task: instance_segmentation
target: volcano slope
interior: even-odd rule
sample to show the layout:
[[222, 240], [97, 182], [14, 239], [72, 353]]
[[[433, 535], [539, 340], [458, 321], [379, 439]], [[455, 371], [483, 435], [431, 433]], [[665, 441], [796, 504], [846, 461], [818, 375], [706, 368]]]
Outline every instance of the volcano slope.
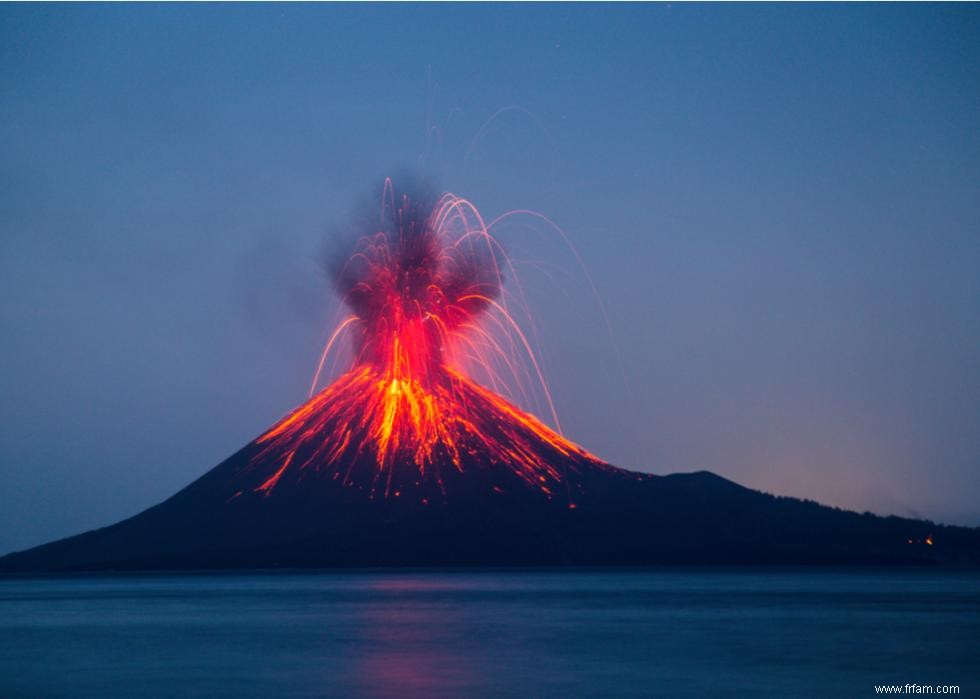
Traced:
[[[980, 564], [980, 531], [913, 520], [854, 513], [750, 490], [707, 472], [658, 476], [622, 470], [597, 459], [496, 395], [459, 376], [448, 376], [446, 385], [432, 393], [414, 396], [412, 386], [392, 385], [390, 377], [363, 368], [346, 375], [234, 455], [167, 500], [117, 524], [0, 558], [0, 573], [129, 570], [239, 569], [404, 566], [633, 566], [665, 564]], [[416, 406], [421, 423], [428, 408], [443, 430], [428, 441], [406, 440], [395, 422], [385, 423], [385, 396], [409, 416], [417, 402], [430, 401], [429, 408]], [[378, 425], [392, 424], [384, 459], [363, 445], [379, 443]], [[438, 396], [450, 400], [457, 414], [448, 415]]]

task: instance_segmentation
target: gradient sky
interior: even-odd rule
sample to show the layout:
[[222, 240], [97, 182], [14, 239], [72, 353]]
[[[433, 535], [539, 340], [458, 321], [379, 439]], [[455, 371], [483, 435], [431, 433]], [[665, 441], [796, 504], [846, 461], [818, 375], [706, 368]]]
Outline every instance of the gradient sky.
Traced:
[[255, 5], [1, 6], [0, 23], [0, 553], [110, 523], [164, 499], [235, 451], [304, 398], [334, 303], [320, 263], [325, 240], [386, 174], [422, 169], [493, 216], [511, 209], [535, 209], [560, 223], [586, 263], [604, 303], [612, 337], [575, 259], [543, 225], [512, 226], [502, 238], [523, 269], [542, 340], [542, 355], [566, 435], [615, 464], [657, 473], [707, 469], [749, 486], [848, 507], [980, 526], [980, 7], [940, 5], [380, 6]]

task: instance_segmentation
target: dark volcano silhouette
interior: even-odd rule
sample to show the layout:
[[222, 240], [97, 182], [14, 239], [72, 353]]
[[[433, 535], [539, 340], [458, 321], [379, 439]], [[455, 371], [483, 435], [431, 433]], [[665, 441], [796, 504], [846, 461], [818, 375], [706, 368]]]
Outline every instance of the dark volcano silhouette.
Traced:
[[[215, 468], [167, 500], [117, 524], [0, 558], [0, 572], [394, 566], [635, 566], [661, 564], [980, 564], [980, 530], [935, 525], [930, 522], [854, 513], [750, 490], [708, 472], [659, 476], [618, 469], [581, 450], [498, 397], [459, 377], [449, 393], [465, 397], [466, 410], [442, 437], [433, 441], [424, 469], [402, 449], [383, 468], [365, 444], [378, 437], [369, 433], [377, 406], [360, 400], [340, 409], [351, 388], [341, 380]], [[362, 434], [342, 427], [363, 424]]]
[[[336, 290], [351, 315], [338, 325], [324, 349], [313, 386], [336, 338], [347, 332], [355, 358], [351, 370], [233, 456], [166, 501], [118, 524], [0, 558], [0, 571], [36, 571], [371, 566], [493, 566], [703, 564], [907, 564], [980, 562], [980, 532], [916, 521], [856, 514], [752, 491], [706, 472], [661, 477], [622, 470], [605, 463], [470, 377], [481, 377], [486, 386], [526, 385], [528, 378], [545, 382], [527, 339], [508, 310], [501, 272], [515, 269], [472, 204], [447, 192], [440, 197], [399, 195], [386, 179], [378, 218], [368, 221], [351, 255], [331, 267]], [[521, 372], [526, 360], [535, 371]]]

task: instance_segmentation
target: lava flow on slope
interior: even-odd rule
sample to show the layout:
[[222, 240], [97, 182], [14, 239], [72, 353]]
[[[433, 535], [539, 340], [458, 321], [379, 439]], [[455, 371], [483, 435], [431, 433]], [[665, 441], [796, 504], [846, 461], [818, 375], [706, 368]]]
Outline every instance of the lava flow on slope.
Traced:
[[594, 468], [615, 470], [500, 394], [526, 397], [533, 384], [557, 425], [557, 417], [530, 341], [511, 314], [503, 286], [504, 273], [516, 278], [511, 262], [472, 203], [451, 194], [435, 197], [399, 195], [386, 179], [380, 211], [369, 232], [359, 238], [352, 253], [330, 269], [337, 289], [349, 314], [340, 320], [324, 349], [311, 390], [314, 394], [326, 361], [337, 356], [338, 343], [345, 337], [351, 344], [351, 366], [340, 377], [270, 429], [254, 443], [254, 454], [239, 474], [240, 486], [234, 497], [272, 496], [287, 483], [298, 487], [304, 480], [328, 478], [377, 498], [415, 498], [427, 505], [431, 498], [446, 498], [448, 482], [469, 469], [491, 474], [490, 487], [498, 492], [515, 487], [530, 488], [575, 507], [575, 486], [568, 479], [569, 473]]

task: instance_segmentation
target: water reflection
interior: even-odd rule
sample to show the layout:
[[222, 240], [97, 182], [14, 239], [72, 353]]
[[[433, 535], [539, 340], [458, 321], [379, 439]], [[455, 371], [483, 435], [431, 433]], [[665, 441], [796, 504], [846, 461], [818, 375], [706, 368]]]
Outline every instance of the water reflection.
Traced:
[[565, 696], [588, 697], [757, 693], [801, 695], [801, 686], [846, 696], [863, 695], [885, 681], [933, 681], [970, 686], [980, 683], [975, 647], [980, 634], [980, 574], [943, 571], [691, 571], [604, 572], [352, 573], [322, 575], [80, 578], [0, 581], [0, 696], [103, 696], [368, 697], [432, 697]]
[[406, 601], [373, 605], [363, 613], [361, 646], [364, 650], [357, 662], [356, 669], [365, 696], [396, 697], [464, 696], [467, 686], [482, 683], [481, 671], [470, 654], [461, 652], [461, 639], [457, 638], [458, 626], [445, 610], [429, 603]]

